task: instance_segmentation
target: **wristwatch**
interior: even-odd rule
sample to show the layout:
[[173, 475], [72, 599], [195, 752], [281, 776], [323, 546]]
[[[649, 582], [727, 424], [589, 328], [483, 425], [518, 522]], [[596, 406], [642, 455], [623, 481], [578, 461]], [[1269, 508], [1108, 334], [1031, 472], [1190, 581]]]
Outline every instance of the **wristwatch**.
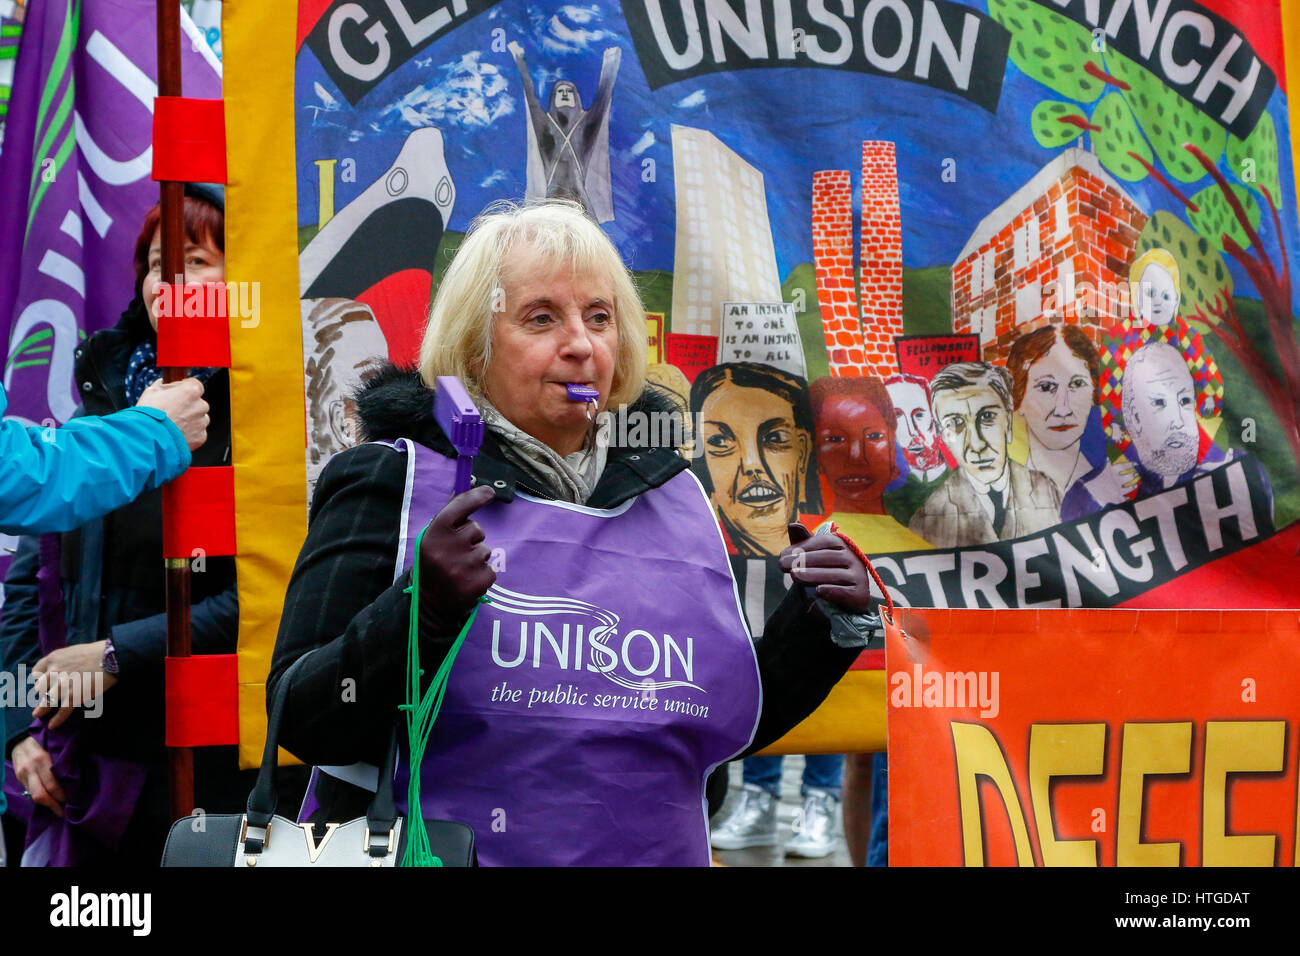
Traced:
[[116, 656], [115, 650], [111, 637], [105, 638], [105, 644], [102, 662], [103, 672], [116, 676], [120, 671], [120, 666]]

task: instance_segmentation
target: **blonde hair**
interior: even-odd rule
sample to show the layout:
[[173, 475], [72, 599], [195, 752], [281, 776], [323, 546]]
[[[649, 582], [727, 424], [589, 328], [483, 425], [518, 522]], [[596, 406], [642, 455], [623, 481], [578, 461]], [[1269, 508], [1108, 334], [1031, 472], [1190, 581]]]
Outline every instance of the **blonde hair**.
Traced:
[[612, 308], [618, 336], [617, 355], [607, 408], [634, 403], [644, 388], [648, 341], [644, 326], [644, 308], [634, 282], [615, 246], [575, 201], [550, 200], [522, 205], [503, 200], [494, 203], [475, 219], [448, 268], [434, 298], [420, 351], [419, 368], [424, 382], [432, 388], [438, 375], [457, 375], [472, 393], [482, 395], [482, 372], [490, 365], [493, 316], [504, 305], [500, 273], [508, 255], [527, 244], [545, 263], [567, 264], [575, 274], [608, 275], [612, 289]]
[[1158, 265], [1170, 274], [1176, 290], [1181, 294], [1181, 281], [1179, 267], [1172, 254], [1163, 248], [1152, 248], [1135, 260], [1130, 269], [1129, 274], [1132, 313], [1136, 316], [1141, 297], [1141, 277], [1149, 265]]

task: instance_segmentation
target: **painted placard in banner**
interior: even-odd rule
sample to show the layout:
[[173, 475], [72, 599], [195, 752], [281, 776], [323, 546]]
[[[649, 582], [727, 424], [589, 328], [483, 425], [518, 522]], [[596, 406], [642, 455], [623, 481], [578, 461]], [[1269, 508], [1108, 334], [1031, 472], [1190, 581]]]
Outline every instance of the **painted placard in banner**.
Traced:
[[927, 381], [946, 365], [956, 362], [974, 362], [980, 359], [979, 335], [969, 335], [899, 336], [894, 339], [899, 371], [905, 374], [920, 376]]
[[733, 362], [750, 362], [764, 364], [806, 379], [806, 364], [793, 304], [786, 302], [723, 302], [717, 360], [719, 364]]
[[714, 365], [718, 340], [717, 336], [679, 333], [670, 333], [665, 335], [667, 362], [681, 370], [688, 381], [693, 383], [696, 377], [701, 371]]
[[647, 312], [645, 317], [647, 336], [647, 363], [652, 365], [665, 362], [664, 341], [664, 313]]
[[927, 611], [916, 636], [888, 637], [889, 864], [911, 866], [1291, 866], [1297, 863], [1296, 735], [1300, 728], [1300, 645], [1293, 611], [1065, 611], [1046, 616], [1031, 610]]

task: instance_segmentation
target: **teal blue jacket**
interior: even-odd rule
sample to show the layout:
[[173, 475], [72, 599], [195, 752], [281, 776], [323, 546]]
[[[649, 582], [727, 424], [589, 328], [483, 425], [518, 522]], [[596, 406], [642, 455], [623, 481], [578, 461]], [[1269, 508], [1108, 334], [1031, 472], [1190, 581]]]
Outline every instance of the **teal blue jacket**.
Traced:
[[[130, 503], [144, 491], [159, 487], [185, 471], [192, 458], [182, 433], [159, 409], [134, 407], [103, 417], [77, 418], [57, 428], [32, 428], [10, 420], [0, 421], [0, 532], [17, 535], [69, 531]], [[0, 385], [0, 417], [8, 406], [4, 390]]]
[[[18, 535], [69, 531], [107, 514], [136, 499], [143, 492], [160, 486], [180, 475], [190, 465], [191, 455], [183, 435], [161, 410], [135, 407], [103, 417], [77, 418], [58, 428], [32, 428], [11, 420], [0, 421], [0, 533]], [[0, 384], [0, 420], [7, 408], [7, 396]], [[0, 758], [0, 785], [4, 778], [4, 761]], [[5, 809], [4, 793], [0, 790], [0, 813]]]

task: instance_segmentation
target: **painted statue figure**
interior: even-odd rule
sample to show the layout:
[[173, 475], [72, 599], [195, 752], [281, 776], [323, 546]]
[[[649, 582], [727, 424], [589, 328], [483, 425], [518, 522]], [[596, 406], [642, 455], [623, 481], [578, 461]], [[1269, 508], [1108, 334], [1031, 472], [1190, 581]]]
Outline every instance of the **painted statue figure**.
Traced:
[[553, 83], [548, 107], [544, 108], [536, 93], [520, 44], [513, 42], [508, 46], [521, 75], [528, 109], [528, 146], [526, 198], [530, 200], [559, 197], [579, 201], [596, 222], [605, 222], [614, 219], [609, 158], [609, 122], [612, 94], [621, 58], [621, 50], [615, 46], [605, 50], [596, 93], [590, 107], [584, 108], [576, 85], [567, 79]]

